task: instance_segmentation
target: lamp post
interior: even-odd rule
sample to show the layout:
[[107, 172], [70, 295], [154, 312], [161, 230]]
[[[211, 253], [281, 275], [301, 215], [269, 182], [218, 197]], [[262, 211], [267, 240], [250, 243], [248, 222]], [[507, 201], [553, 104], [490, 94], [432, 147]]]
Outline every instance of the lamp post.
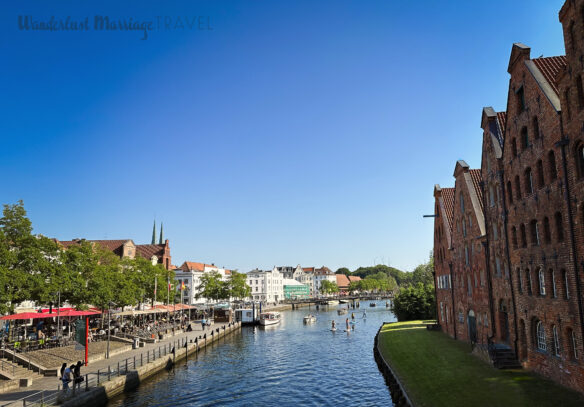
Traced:
[[59, 339], [60, 333], [60, 289], [57, 293], [58, 297], [58, 301], [57, 316], [57, 339]]
[[111, 310], [112, 302], [109, 302], [108, 305], [108, 325], [107, 342], [106, 355], [106, 359], [109, 359], [110, 357], [110, 341], [111, 321]]

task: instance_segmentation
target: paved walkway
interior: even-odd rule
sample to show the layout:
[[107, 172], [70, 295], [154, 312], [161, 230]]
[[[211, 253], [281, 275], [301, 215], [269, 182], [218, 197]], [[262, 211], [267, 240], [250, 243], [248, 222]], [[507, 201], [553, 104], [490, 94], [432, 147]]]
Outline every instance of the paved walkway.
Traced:
[[[178, 333], [156, 343], [146, 343], [144, 347], [137, 349], [133, 349], [116, 355], [112, 355], [111, 358], [89, 363], [86, 367], [82, 367], [81, 374], [93, 373], [99, 371], [107, 371], [108, 366], [112, 366], [112, 370], [117, 367], [118, 362], [122, 362], [129, 358], [137, 357], [141, 354], [171, 343], [179, 339], [186, 338], [190, 341], [206, 333], [209, 334], [215, 328], [221, 327], [228, 323], [217, 323], [212, 325], [204, 330], [201, 329], [201, 325], [197, 323], [193, 323], [193, 331]], [[32, 386], [25, 388], [20, 388], [16, 391], [0, 394], [0, 407], [11, 406], [9, 407], [23, 406], [22, 398], [32, 396], [31, 400], [35, 400], [40, 397], [40, 391], [45, 391], [44, 396], [48, 396], [57, 392], [58, 386], [62, 384], [58, 377], [42, 377], [42, 378], [34, 380]], [[77, 360], [68, 362], [74, 364]], [[39, 393], [37, 396], [33, 396], [35, 393]]]

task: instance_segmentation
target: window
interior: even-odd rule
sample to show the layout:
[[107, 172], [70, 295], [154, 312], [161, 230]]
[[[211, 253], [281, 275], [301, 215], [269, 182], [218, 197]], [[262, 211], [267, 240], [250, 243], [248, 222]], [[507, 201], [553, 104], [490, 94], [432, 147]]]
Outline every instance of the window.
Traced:
[[469, 265], [469, 256], [468, 247], [466, 244], [464, 249], [465, 253], [465, 264], [468, 265]]
[[489, 187], [489, 197], [490, 207], [494, 207], [495, 205], [495, 199], [493, 187], [491, 184]]
[[552, 298], [557, 298], [557, 291], [555, 277], [555, 273], [553, 269], [550, 269], [549, 272], [549, 276], [551, 284], [552, 290]]
[[550, 244], [551, 242], [551, 232], [549, 218], [547, 217], [545, 217], [543, 221], [544, 233], [544, 241], [546, 244]]
[[520, 113], [524, 111], [525, 109], [525, 99], [523, 86], [521, 86], [516, 92], [517, 98], [518, 112]]
[[556, 212], [555, 216], [556, 232], [557, 241], [561, 243], [564, 239], [563, 221], [562, 216], [560, 212]]
[[530, 223], [531, 243], [535, 246], [539, 246], [540, 244], [539, 229], [537, 220], [533, 219]]
[[481, 286], [485, 286], [485, 272], [486, 271], [482, 270], [480, 272], [480, 284]]
[[513, 204], [513, 197], [512, 190], [511, 181], [508, 181], [507, 184], [507, 192], [509, 203], [509, 204]]
[[523, 225], [522, 223], [520, 227], [521, 237], [521, 247], [527, 247], [526, 230], [524, 223]]
[[521, 145], [522, 149], [525, 149], [529, 147], [530, 146], [529, 141], [528, 132], [527, 127], [523, 127], [521, 130], [521, 135], [520, 139], [521, 141]]
[[537, 349], [545, 352], [547, 348], [545, 330], [542, 322], [537, 320], [536, 325], [536, 341]]
[[541, 296], [545, 296], [546, 292], [545, 287], [545, 274], [543, 269], [539, 267], [538, 271], [539, 289], [539, 293]]
[[528, 167], [525, 172], [524, 174], [525, 182], [526, 194], [531, 194], [533, 191], [533, 186], [532, 173], [531, 168]]
[[583, 76], [579, 75], [576, 78], [576, 84], [578, 99], [579, 108], [581, 111], [584, 107], [584, 91], [582, 83], [582, 77]]
[[518, 245], [517, 236], [517, 231], [515, 227], [513, 226], [511, 230], [512, 232], [512, 240], [513, 248], [516, 249], [517, 249]]
[[472, 296], [472, 287], [471, 278], [469, 274], [467, 277], [467, 288], [468, 296]]
[[461, 211], [463, 214], [465, 210], [464, 205], [464, 198], [462, 194], [462, 192], [459, 196], [460, 202]]
[[501, 265], [499, 257], [496, 257], [495, 260], [496, 275], [499, 277], [501, 276]]
[[517, 157], [517, 145], [516, 140], [514, 137], [511, 141], [512, 145], [511, 145], [513, 157]]
[[487, 313], [484, 313], [484, 326], [487, 327], [488, 327], [488, 322]]
[[532, 288], [532, 283], [531, 274], [529, 269], [527, 269], [525, 270], [526, 276], [527, 289], [527, 293], [530, 297], [533, 293]]
[[519, 268], [517, 268], [516, 272], [518, 276], [519, 290], [520, 293], [523, 293], [524, 291], [524, 287], [522, 275]]
[[553, 339], [553, 347], [554, 355], [559, 357], [560, 355], [560, 344], [558, 335], [557, 328], [554, 324], [552, 327]]
[[537, 165], [536, 163], [537, 179], [537, 188], [540, 189], [545, 185], [544, 175], [543, 164], [542, 160], [538, 160]]
[[576, 48], [575, 33], [574, 25], [574, 21], [572, 21], [569, 26], [569, 30], [570, 46], [573, 50], [574, 49]]
[[573, 361], [578, 359], [578, 355], [576, 338], [574, 332], [571, 328], [568, 328], [567, 332], [570, 346], [570, 357]]
[[564, 95], [565, 103], [567, 116], [569, 120], [571, 118], [571, 114], [570, 95], [570, 89], [569, 87], [565, 89]]
[[555, 155], [554, 151], [553, 150], [548, 153], [548, 168], [550, 176], [550, 181], [554, 181], [557, 177], [557, 173]]
[[562, 277], [564, 284], [564, 293], [565, 299], [570, 299], [569, 279], [568, 275], [566, 271], [567, 270], [562, 270]]
[[462, 224], [462, 228], [463, 236], [466, 237], [467, 235], [466, 225], [466, 221], [463, 217]]
[[532, 120], [532, 129], [533, 127], [534, 138], [537, 139], [540, 137], [540, 133], [538, 120], [537, 116], [534, 116]]
[[521, 188], [520, 179], [518, 175], [515, 178], [515, 179], [516, 199], [519, 200], [521, 199]]
[[493, 240], [496, 241], [498, 240], [498, 228], [496, 223], [494, 224], [493, 225]]
[[577, 174], [580, 179], [584, 177], [584, 143], [580, 142], [577, 147], [576, 152], [576, 160]]

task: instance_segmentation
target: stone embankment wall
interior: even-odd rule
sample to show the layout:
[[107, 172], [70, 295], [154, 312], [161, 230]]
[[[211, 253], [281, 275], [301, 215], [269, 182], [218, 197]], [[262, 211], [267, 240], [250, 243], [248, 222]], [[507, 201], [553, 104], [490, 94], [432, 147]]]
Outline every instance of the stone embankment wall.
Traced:
[[383, 323], [379, 329], [374, 339], [374, 345], [373, 347], [374, 357], [378, 365], [379, 369], [383, 375], [390, 390], [393, 405], [399, 407], [414, 407], [403, 386], [387, 361], [383, 357], [379, 349], [378, 338], [382, 328], [387, 323]]
[[103, 407], [113, 397], [125, 391], [137, 388], [142, 381], [159, 372], [170, 368], [178, 361], [195, 355], [199, 350], [233, 332], [241, 329], [241, 323], [235, 323], [230, 326], [225, 325], [225, 329], [220, 328], [218, 333], [212, 335], [206, 335], [206, 337], [195, 342], [186, 342], [186, 347], [178, 347], [166, 357], [159, 358], [136, 369], [125, 375], [113, 378], [100, 386], [83, 393], [72, 399], [65, 401], [61, 406], [68, 407]]

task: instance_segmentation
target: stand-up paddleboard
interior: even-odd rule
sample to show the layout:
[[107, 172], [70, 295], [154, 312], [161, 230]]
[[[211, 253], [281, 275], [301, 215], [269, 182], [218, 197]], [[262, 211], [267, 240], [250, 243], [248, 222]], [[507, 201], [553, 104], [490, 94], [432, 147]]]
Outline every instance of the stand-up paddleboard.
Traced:
[[330, 329], [331, 332], [335, 332], [338, 330], [335, 328]]

